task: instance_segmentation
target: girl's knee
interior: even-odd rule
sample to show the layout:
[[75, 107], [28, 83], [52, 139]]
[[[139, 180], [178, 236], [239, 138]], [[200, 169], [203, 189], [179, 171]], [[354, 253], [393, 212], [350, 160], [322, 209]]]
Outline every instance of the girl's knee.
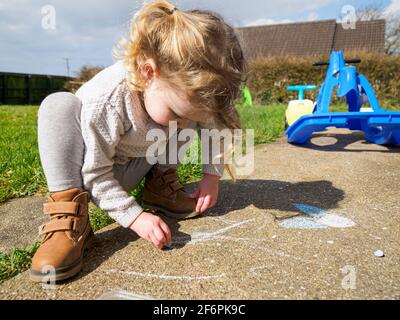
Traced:
[[42, 102], [39, 108], [39, 112], [45, 111], [46, 113], [57, 114], [61, 115], [65, 113], [70, 114], [73, 112], [80, 112], [81, 108], [81, 100], [75, 95], [69, 92], [59, 92], [48, 95]]

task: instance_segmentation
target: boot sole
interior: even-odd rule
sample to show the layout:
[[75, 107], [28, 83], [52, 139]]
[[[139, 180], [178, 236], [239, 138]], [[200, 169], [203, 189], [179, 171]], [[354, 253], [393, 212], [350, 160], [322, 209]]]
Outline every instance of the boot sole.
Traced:
[[176, 219], [188, 219], [196, 217], [200, 215], [201, 215], [201, 213], [194, 211], [193, 211], [186, 213], [180, 213], [172, 212], [166, 209], [148, 202], [144, 201], [143, 200], [142, 204], [144, 208], [151, 209], [163, 213], [165, 216]]
[[92, 248], [94, 244], [94, 234], [92, 230], [85, 241], [81, 256], [78, 261], [77, 261], [71, 265], [64, 267], [59, 268], [55, 268], [55, 273], [54, 278], [50, 276], [49, 272], [45, 273], [41, 272], [41, 271], [30, 268], [30, 280], [34, 282], [43, 282], [44, 279], [46, 283], [50, 281], [56, 281], [54, 282], [65, 280], [74, 276], [79, 273], [82, 269], [83, 263], [83, 257], [86, 251]]

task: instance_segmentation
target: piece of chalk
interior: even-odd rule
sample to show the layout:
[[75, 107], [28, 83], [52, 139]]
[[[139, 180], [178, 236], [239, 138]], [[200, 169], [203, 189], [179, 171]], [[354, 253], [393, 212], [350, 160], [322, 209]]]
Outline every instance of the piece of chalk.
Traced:
[[383, 251], [382, 250], [378, 250], [374, 252], [374, 255], [377, 257], [384, 257], [385, 255]]

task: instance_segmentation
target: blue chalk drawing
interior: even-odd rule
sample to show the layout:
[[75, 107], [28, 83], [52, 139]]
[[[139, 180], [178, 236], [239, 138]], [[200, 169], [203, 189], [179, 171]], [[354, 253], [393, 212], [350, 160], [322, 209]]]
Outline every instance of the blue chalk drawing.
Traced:
[[309, 218], [303, 217], [295, 217], [290, 219], [284, 220], [278, 224], [281, 225], [279, 226], [286, 228], [307, 229], [314, 229], [329, 228], [326, 226], [322, 225], [317, 222], [316, 222]]
[[296, 204], [292, 205], [301, 212], [307, 215], [311, 215], [312, 216], [324, 214], [325, 212], [323, 209], [309, 205], [296, 203]]
[[281, 221], [279, 224], [282, 227], [286, 228], [307, 229], [322, 229], [331, 227], [336, 228], [346, 228], [354, 226], [356, 224], [351, 220], [333, 213], [330, 213], [320, 208], [309, 205], [296, 203], [297, 204], [292, 205], [299, 211], [305, 214], [307, 216], [299, 217], [295, 217]]

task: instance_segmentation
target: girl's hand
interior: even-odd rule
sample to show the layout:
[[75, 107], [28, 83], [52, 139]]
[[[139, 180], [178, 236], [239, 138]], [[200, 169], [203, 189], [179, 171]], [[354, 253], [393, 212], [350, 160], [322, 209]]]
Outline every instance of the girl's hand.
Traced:
[[190, 196], [193, 198], [198, 198], [196, 208], [196, 212], [202, 213], [209, 208], [213, 207], [216, 203], [218, 198], [219, 184], [220, 177], [215, 175], [204, 174], [202, 179], [199, 183], [198, 187]]
[[162, 219], [157, 216], [147, 212], [142, 212], [137, 218], [130, 226], [130, 229], [137, 233], [140, 237], [148, 241], [154, 243], [152, 244], [161, 250], [165, 244], [171, 243], [171, 232], [168, 226]]

